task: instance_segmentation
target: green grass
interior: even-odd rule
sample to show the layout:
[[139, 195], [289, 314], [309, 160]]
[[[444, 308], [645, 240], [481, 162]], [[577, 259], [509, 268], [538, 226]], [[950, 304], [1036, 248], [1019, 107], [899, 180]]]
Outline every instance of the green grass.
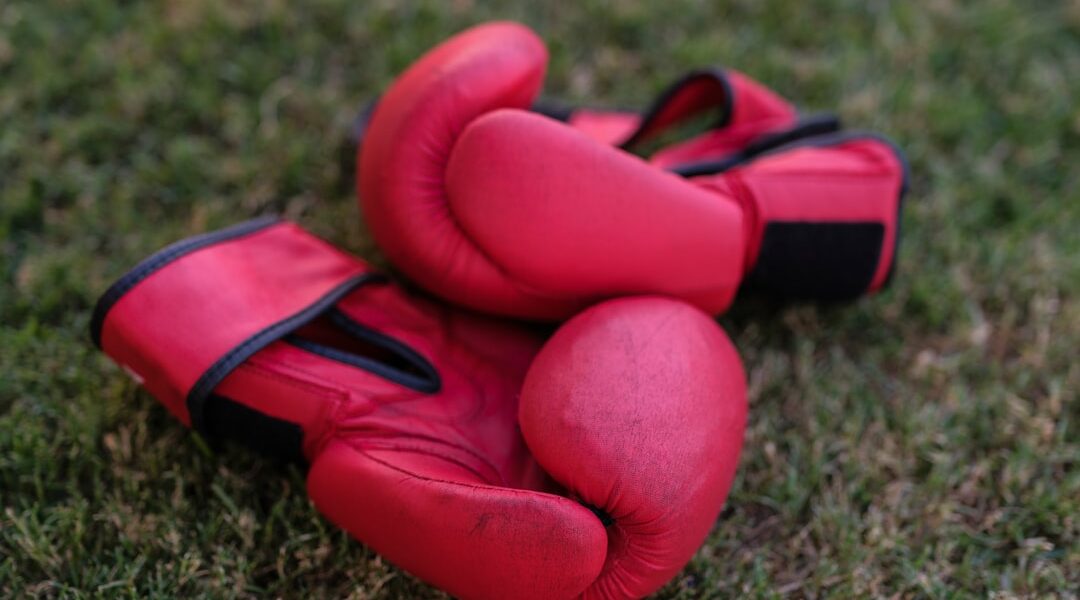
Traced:
[[809, 109], [838, 109], [850, 124], [887, 132], [907, 150], [914, 172], [897, 277], [887, 293], [840, 308], [744, 306], [722, 319], [743, 355], [751, 386], [751, 420], [739, 478], [709, 541], [660, 597], [984, 597], [998, 590], [1021, 596], [1076, 598], [1080, 584], [1080, 111], [1080, 2], [780, 0], [550, 3], [525, 2], [237, 1], [8, 0], [0, 3], [0, 528], [0, 596], [347, 596], [366, 598], [440, 597], [438, 592], [392, 567], [320, 518], [305, 499], [303, 474], [233, 449], [214, 455], [90, 345], [86, 328], [95, 297], [137, 260], [173, 240], [267, 212], [283, 213], [357, 253], [378, 258], [360, 220], [339, 147], [355, 110], [428, 47], [469, 24], [496, 16], [524, 20], [551, 42], [550, 96], [634, 106], [686, 68], [722, 63], [744, 69]]

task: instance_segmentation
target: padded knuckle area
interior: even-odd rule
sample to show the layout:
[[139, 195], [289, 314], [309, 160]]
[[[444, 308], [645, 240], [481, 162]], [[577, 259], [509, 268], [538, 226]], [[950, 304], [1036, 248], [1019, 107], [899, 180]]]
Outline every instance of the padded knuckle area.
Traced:
[[358, 186], [366, 221], [384, 252], [407, 274], [431, 287], [474, 287], [495, 295], [507, 284], [504, 277], [461, 231], [447, 206], [444, 182], [447, 161], [461, 131], [476, 117], [501, 107], [525, 107], [530, 105], [542, 85], [548, 55], [542, 42], [529, 30], [517, 24], [499, 23], [470, 29], [432, 50], [403, 74], [379, 101], [359, 155]]
[[746, 412], [746, 389], [741, 364], [727, 337], [709, 317], [685, 303], [658, 297], [616, 299], [593, 307], [567, 323], [544, 347], [526, 377], [520, 405], [520, 422], [524, 436], [539, 464], [570, 491], [612, 516], [621, 538], [612, 545], [605, 570], [595, 585], [616, 585], [646, 595], [679, 570], [698, 548], [718, 514], [733, 478], [741, 445]]
[[394, 563], [456, 596], [471, 598], [570, 598], [579, 595], [599, 573], [606, 554], [607, 538], [595, 515], [572, 500], [539, 492], [491, 486], [469, 485], [417, 476], [339, 441], [331, 443], [310, 467], [307, 490], [316, 506], [332, 521]]
[[509, 275], [526, 286], [556, 297], [576, 297], [594, 301], [617, 295], [658, 292], [700, 300], [707, 310], [720, 310], [730, 301], [741, 275], [744, 247], [741, 208], [677, 177], [654, 168], [635, 156], [604, 145], [559, 122], [520, 110], [499, 110], [472, 121], [454, 147], [447, 169], [447, 196], [454, 218], [469, 237]]

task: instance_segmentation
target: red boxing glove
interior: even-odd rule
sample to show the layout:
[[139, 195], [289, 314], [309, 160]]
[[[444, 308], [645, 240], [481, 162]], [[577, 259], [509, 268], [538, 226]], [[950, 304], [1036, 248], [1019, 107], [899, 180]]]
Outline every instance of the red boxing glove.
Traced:
[[[775, 95], [764, 106], [760, 137], [728, 147], [706, 138], [659, 153], [665, 159], [653, 165], [608, 144], [619, 140], [619, 133], [591, 134], [527, 110], [541, 87], [547, 58], [543, 43], [525, 27], [505, 22], [475, 27], [441, 44], [408, 69], [378, 102], [364, 136], [359, 158], [359, 191], [366, 220], [381, 248], [398, 267], [426, 288], [462, 305], [498, 314], [545, 319], [562, 319], [598, 300], [627, 294], [660, 293], [682, 298], [713, 314], [726, 309], [744, 280], [788, 298], [845, 299], [882, 288], [893, 267], [906, 169], [896, 148], [877, 137], [859, 134], [835, 134], [798, 139], [774, 130], [775, 123], [794, 118]], [[682, 95], [702, 104], [709, 86], [696, 85]], [[684, 114], [687, 102], [671, 114]]]
[[746, 403], [742, 367], [729, 340], [712, 320], [683, 302], [655, 297], [621, 299], [596, 306], [566, 323], [545, 346], [534, 332], [414, 298], [371, 272], [367, 265], [287, 223], [264, 219], [175, 244], [143, 262], [103, 294], [91, 322], [95, 341], [182, 421], [212, 439], [234, 438], [265, 452], [308, 461], [308, 494], [324, 515], [397, 565], [462, 598], [636, 597], [653, 592], [683, 567], [709, 532], [731, 484], [743, 435]]

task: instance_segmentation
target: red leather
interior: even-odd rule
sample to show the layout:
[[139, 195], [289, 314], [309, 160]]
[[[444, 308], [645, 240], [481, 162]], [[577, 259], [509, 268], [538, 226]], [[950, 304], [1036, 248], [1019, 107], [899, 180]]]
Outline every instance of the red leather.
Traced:
[[898, 214], [904, 180], [904, 167], [893, 148], [882, 140], [871, 136], [838, 136], [835, 140], [820, 146], [796, 146], [784, 152], [766, 155], [745, 166], [738, 166], [720, 174], [692, 177], [690, 181], [721, 196], [735, 199], [745, 210], [747, 226], [746, 245], [746, 272], [754, 266], [764, 229], [769, 222], [817, 222], [848, 223], [861, 222], [886, 224], [881, 249], [882, 253], [867, 292], [881, 290], [893, 262], [898, 233]]
[[567, 124], [596, 141], [606, 144], [617, 146], [626, 141], [638, 129], [641, 122], [641, 115], [631, 111], [601, 110], [582, 108], [573, 111], [566, 119]]
[[[394, 563], [454, 595], [464, 598], [627, 598], [649, 594], [676, 574], [701, 544], [721, 508], [737, 463], [746, 411], [745, 385], [739, 359], [724, 333], [706, 315], [684, 303], [659, 297], [620, 299], [595, 306], [564, 325], [546, 344], [535, 331], [428, 302], [373, 276], [366, 265], [289, 224], [277, 222], [195, 248], [181, 244], [153, 257], [107, 292], [95, 313], [95, 335], [107, 354], [130, 371], [184, 423], [200, 422], [204, 432], [275, 438], [274, 427], [297, 428], [301, 453], [310, 464], [308, 492], [321, 513]], [[195, 396], [210, 372], [214, 383], [199, 402]], [[215, 421], [227, 414], [248, 415], [239, 424]]]
[[444, 293], [460, 303], [493, 312], [512, 314], [518, 310], [550, 316], [569, 315], [582, 305], [576, 298], [558, 298], [517, 284], [497, 263], [487, 258], [459, 228], [448, 205], [444, 183], [446, 164], [460, 131], [474, 118], [499, 107], [527, 108], [539, 91], [546, 67], [547, 51], [538, 38], [521, 25], [502, 23], [475, 28], [453, 38], [428, 53], [399, 78], [377, 106], [361, 147], [359, 184], [364, 191], [364, 216], [381, 249], [401, 269], [430, 290]]
[[[458, 139], [446, 170], [447, 201], [459, 227], [484, 256], [495, 257], [504, 273], [513, 274], [515, 284], [559, 298], [600, 299], [638, 292], [655, 292], [671, 295], [716, 310], [729, 304], [743, 273], [743, 214], [737, 202], [717, 201], [715, 196], [672, 174], [650, 168], [638, 157], [583, 139], [577, 132], [542, 116], [523, 111], [496, 110], [474, 120]], [[522, 147], [521, 139], [528, 139], [530, 148]]]
[[[367, 223], [388, 258], [420, 285], [461, 305], [501, 315], [560, 320], [597, 301], [622, 295], [661, 293], [681, 298], [712, 314], [727, 309], [746, 275], [756, 270], [763, 230], [776, 218], [813, 223], [856, 223], [869, 214], [882, 232], [880, 245], [858, 249], [860, 261], [872, 260], [873, 277], [855, 283], [856, 293], [879, 290], [891, 268], [905, 174], [903, 162], [890, 145], [870, 136], [778, 150], [749, 158], [724, 172], [696, 178], [683, 177], [664, 171], [729, 155], [755, 135], [790, 122], [794, 115], [786, 101], [739, 74], [730, 74], [737, 94], [755, 101], [734, 103], [733, 126], [660, 151], [650, 164], [553, 119], [527, 112], [542, 83], [547, 56], [542, 42], [523, 25], [495, 22], [465, 31], [432, 50], [400, 76], [376, 106], [360, 150], [358, 188]], [[798, 272], [802, 254], [781, 243], [782, 252], [770, 252], [771, 277], [783, 279], [788, 271]], [[682, 115], [715, 101], [716, 90], [690, 86], [685, 100], [673, 103], [672, 115]], [[846, 254], [834, 248], [816, 267], [830, 269], [834, 258]], [[596, 137], [611, 142], [616, 128], [605, 126]], [[661, 113], [657, 127], [671, 121]]]
[[529, 370], [521, 396], [520, 421], [522, 432], [537, 461], [574, 496], [607, 512], [615, 522], [608, 529], [608, 549], [604, 569], [584, 595], [589, 598], [639, 597], [652, 592], [677, 573], [696, 551], [711, 528], [734, 476], [746, 419], [745, 382], [741, 364], [731, 343], [710, 318], [685, 303], [657, 297], [615, 299], [592, 307], [567, 322], [544, 347]]
[[653, 154], [649, 161], [656, 166], [664, 168], [699, 160], [724, 157], [735, 153], [763, 135], [784, 130], [798, 123], [798, 114], [793, 106], [774, 92], [740, 72], [728, 68], [724, 73], [732, 89], [732, 114], [723, 127], [714, 128], [684, 142], [673, 144]]
[[[102, 348], [131, 373], [185, 425], [193, 426], [186, 402], [188, 393], [200, 378], [215, 362], [269, 324], [277, 322], [305, 308], [331, 290], [369, 271], [365, 266], [288, 223], [261, 228], [236, 240], [195, 251], [168, 265], [167, 277], [153, 275], [138, 283], [139, 294], [122, 294], [106, 313], [99, 337]], [[258, 288], [229, 286], [230, 278], [250, 278], [252, 273], [258, 274]], [[305, 266], [302, 270], [280, 271], [274, 266], [297, 262]], [[161, 348], [169, 348], [169, 361], [160, 360]], [[258, 311], [250, 310], [257, 301]]]

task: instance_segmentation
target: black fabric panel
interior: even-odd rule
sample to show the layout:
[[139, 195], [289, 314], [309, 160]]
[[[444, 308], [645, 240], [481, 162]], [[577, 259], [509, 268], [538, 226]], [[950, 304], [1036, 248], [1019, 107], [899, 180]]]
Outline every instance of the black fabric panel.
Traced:
[[853, 299], [866, 291], [872, 280], [880, 258], [885, 230], [882, 224], [874, 222], [771, 222], [766, 225], [757, 262], [745, 281], [745, 286], [787, 298], [826, 301], [836, 301]]
[[304, 463], [302, 450], [303, 434], [300, 425], [285, 420], [272, 417], [233, 400], [219, 395], [211, 395], [204, 404], [205, 434], [211, 442], [229, 440], [237, 442], [262, 455], [287, 462]]
[[533, 112], [563, 122], [568, 122], [571, 117], [578, 108], [577, 108], [551, 100], [541, 99], [534, 102], [530, 109]]

